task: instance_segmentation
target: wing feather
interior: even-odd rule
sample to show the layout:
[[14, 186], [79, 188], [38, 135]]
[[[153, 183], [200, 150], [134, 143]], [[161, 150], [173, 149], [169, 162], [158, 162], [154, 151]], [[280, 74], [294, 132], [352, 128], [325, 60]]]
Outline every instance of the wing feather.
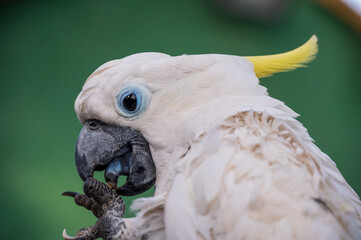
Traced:
[[173, 216], [173, 222], [166, 229], [168, 239], [170, 239], [200, 239], [361, 239], [361, 204], [357, 195], [347, 183], [330, 158], [316, 147], [301, 124], [292, 118], [279, 120], [270, 115], [249, 111], [230, 117], [221, 124], [201, 135], [193, 144], [185, 159], [186, 165], [176, 175], [166, 206], [173, 209], [168, 215], [166, 222]]

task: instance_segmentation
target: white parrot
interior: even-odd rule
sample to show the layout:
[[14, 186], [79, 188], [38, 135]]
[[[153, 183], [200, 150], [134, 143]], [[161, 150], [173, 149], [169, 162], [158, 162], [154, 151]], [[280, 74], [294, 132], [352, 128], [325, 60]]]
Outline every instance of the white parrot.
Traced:
[[[155, 196], [135, 200], [131, 209], [139, 211], [134, 218], [122, 218], [123, 212], [99, 225], [89, 231], [80, 230], [75, 238], [63, 233], [64, 239], [92, 239], [99, 237], [106, 239], [270, 239], [278, 240], [287, 239], [361, 239], [361, 201], [337, 169], [335, 163], [315, 145], [304, 127], [295, 119], [298, 115], [282, 102], [269, 96], [265, 87], [259, 85], [259, 78], [266, 77], [278, 72], [292, 70], [312, 60], [317, 51], [317, 39], [314, 35], [308, 42], [293, 51], [275, 55], [252, 57], [242, 57], [216, 54], [171, 56], [159, 53], [141, 53], [108, 62], [97, 69], [86, 81], [75, 103], [75, 109], [79, 120], [84, 126], [77, 143], [76, 158], [78, 171], [83, 180], [91, 179], [94, 170], [105, 170], [105, 178], [110, 188], [115, 188], [119, 195], [133, 195], [146, 190], [155, 183]], [[78, 197], [77, 204], [86, 206], [78, 199], [84, 197], [94, 205], [103, 205], [103, 216], [114, 216], [114, 212], [110, 213], [104, 210], [109, 203], [105, 200], [99, 203], [97, 196], [84, 188], [87, 195], [69, 194]], [[128, 179], [124, 186], [116, 188], [119, 175], [127, 175]], [[109, 194], [114, 198], [120, 199], [114, 191]], [[98, 208], [85, 206], [95, 213]]]

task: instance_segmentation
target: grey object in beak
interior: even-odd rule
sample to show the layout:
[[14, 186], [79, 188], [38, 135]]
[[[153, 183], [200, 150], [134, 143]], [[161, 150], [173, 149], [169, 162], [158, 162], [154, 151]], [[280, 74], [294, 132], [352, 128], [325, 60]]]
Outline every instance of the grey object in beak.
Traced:
[[[111, 125], [95, 120], [89, 120], [84, 126], [79, 135], [76, 146], [75, 155], [75, 159], [77, 170], [83, 181], [93, 176], [94, 171], [100, 171], [105, 170], [105, 179], [107, 183], [111, 188], [115, 188], [117, 193], [121, 195], [130, 196], [142, 193], [154, 185], [156, 178], [156, 169], [150, 152], [149, 145], [140, 132], [129, 127], [125, 127], [117, 125]], [[120, 175], [128, 176], [124, 186], [117, 187], [117, 181]]]

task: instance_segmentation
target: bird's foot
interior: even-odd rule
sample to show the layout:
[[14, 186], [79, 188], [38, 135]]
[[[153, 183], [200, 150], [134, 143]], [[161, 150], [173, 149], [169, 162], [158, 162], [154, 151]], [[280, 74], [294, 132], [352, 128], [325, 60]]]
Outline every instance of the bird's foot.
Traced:
[[125, 210], [125, 204], [121, 197], [114, 192], [106, 185], [93, 178], [89, 178], [84, 182], [83, 189], [85, 194], [81, 194], [74, 192], [65, 192], [61, 195], [74, 197], [74, 200], [77, 205], [85, 207], [86, 209], [91, 210], [98, 219], [94, 225], [88, 228], [79, 229], [75, 237], [68, 236], [65, 230], [63, 232], [63, 238], [66, 240], [93, 240], [97, 238], [101, 238], [109, 240], [115, 238], [113, 237], [125, 230], [125, 226], [123, 218]]

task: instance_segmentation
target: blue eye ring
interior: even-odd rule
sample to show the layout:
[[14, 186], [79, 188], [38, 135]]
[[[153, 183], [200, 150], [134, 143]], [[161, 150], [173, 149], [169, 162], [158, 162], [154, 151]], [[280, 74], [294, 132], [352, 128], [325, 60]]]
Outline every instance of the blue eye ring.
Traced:
[[133, 118], [137, 116], [144, 111], [148, 104], [148, 101], [150, 97], [150, 93], [149, 90], [140, 85], [136, 84], [132, 84], [124, 87], [117, 96], [116, 101], [117, 101], [118, 111], [121, 115], [127, 118]]

